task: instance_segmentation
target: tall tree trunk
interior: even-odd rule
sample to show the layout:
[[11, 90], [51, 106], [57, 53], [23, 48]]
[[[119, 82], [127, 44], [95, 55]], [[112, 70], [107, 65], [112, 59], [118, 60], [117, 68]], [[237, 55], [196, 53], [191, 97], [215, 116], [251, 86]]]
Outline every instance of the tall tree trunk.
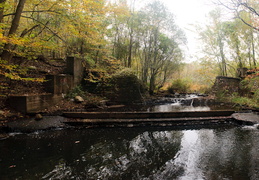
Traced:
[[145, 47], [143, 51], [144, 56], [143, 57], [144, 60], [142, 61], [144, 61], [142, 65], [142, 81], [145, 85], [147, 83], [148, 75], [148, 58], [146, 50], [147, 52], [147, 48], [145, 44]]
[[256, 68], [256, 64], [255, 51], [254, 37], [254, 35], [252, 31], [251, 34], [252, 40], [251, 38], [252, 42], [252, 56], [254, 68]]
[[154, 93], [156, 82], [156, 77], [157, 73], [156, 72], [158, 67], [157, 63], [158, 47], [158, 36], [159, 32], [158, 29], [159, 25], [154, 31], [154, 45], [153, 60], [152, 64], [150, 68], [151, 75], [150, 80], [150, 84], [149, 93], [152, 95]]
[[149, 87], [149, 91], [150, 95], [153, 95], [154, 93], [155, 87], [156, 75], [153, 71], [151, 74]]
[[3, 21], [3, 19], [4, 15], [3, 17], [4, 13], [4, 7], [6, 0], [0, 0], [0, 23], [4, 22]]
[[249, 63], [249, 67], [252, 68], [251, 55], [251, 47], [249, 43], [248, 51], [248, 55]]
[[[19, 0], [19, 3], [18, 3], [14, 17], [12, 21], [11, 28], [9, 30], [8, 36], [10, 37], [15, 34], [18, 28], [21, 16], [26, 0]], [[4, 49], [1, 56], [2, 59], [8, 61], [6, 62], [10, 62], [10, 61], [12, 57], [12, 53], [10, 52], [12, 47], [11, 44], [7, 43], [6, 45], [5, 43]]]
[[242, 59], [240, 55], [239, 43], [237, 41], [236, 48], [236, 52], [238, 60], [238, 66], [239, 68], [243, 68], [243, 64]]
[[224, 46], [220, 36], [219, 34], [219, 40], [218, 38], [219, 42], [220, 53], [221, 59], [222, 68], [221, 72], [222, 70], [221, 75], [223, 76], [227, 76], [226, 60], [225, 58], [224, 51], [224, 47], [222, 46]]
[[127, 67], [130, 68], [131, 68], [132, 64], [132, 53], [133, 39], [133, 32], [132, 31], [134, 30], [131, 30], [130, 37], [129, 51], [128, 62]]

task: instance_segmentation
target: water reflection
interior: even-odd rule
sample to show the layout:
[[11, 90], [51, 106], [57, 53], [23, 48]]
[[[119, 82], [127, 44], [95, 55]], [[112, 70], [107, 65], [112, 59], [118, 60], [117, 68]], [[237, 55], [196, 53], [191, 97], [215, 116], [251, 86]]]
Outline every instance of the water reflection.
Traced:
[[0, 141], [0, 179], [99, 179], [141, 179], [145, 180], [158, 179], [245, 179], [259, 179], [259, 131], [255, 129], [235, 127], [236, 128], [227, 128], [188, 130], [145, 129], [141, 128], [123, 129], [97, 129], [52, 131], [48, 132], [28, 135], [23, 134], [14, 136], [4, 140]]

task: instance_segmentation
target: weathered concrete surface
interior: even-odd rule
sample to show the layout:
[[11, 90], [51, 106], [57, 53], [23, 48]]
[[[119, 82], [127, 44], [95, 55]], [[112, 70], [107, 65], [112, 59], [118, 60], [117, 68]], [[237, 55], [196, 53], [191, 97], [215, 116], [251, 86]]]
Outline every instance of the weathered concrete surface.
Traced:
[[57, 116], [43, 116], [43, 119], [39, 120], [35, 120], [35, 118], [26, 119], [22, 120], [18, 120], [7, 123], [6, 127], [9, 131], [28, 132], [32, 132], [41, 130], [45, 130], [55, 128], [59, 128], [64, 127], [64, 122], [63, 124], [64, 118], [65, 117]]
[[64, 93], [65, 94], [69, 92], [74, 86], [73, 78], [75, 78], [71, 75], [64, 74], [60, 74], [58, 75], [46, 75], [46, 82], [44, 83], [45, 89], [46, 92], [49, 93], [56, 94], [60, 94]]
[[259, 117], [258, 113], [254, 113], [253, 112], [249, 113], [236, 113], [232, 114], [232, 117], [237, 121], [245, 123], [252, 125], [253, 124], [259, 124]]
[[238, 92], [239, 90], [239, 84], [241, 80], [240, 78], [227, 77], [223, 76], [218, 76], [217, 75], [216, 80], [214, 84], [212, 89], [213, 89], [218, 92], [223, 91], [227, 92], [231, 94], [235, 92]]
[[20, 112], [25, 113], [36, 113], [39, 111], [52, 106], [58, 103], [62, 98], [62, 96], [61, 95], [45, 94], [43, 95], [34, 95], [26, 96], [28, 95], [18, 96], [10, 96], [8, 100], [8, 104], [9, 103], [11, 107]]
[[250, 125], [259, 124], [259, 115], [255, 113], [235, 113], [235, 111], [228, 110], [230, 111], [213, 111], [179, 112], [162, 112], [164, 113], [156, 112], [68, 112], [64, 113], [64, 116], [68, 117], [64, 123], [75, 126], [101, 127], [123, 127], [146, 126], [160, 126], [195, 125], [204, 125], [223, 124]]
[[[33, 118], [22, 120], [18, 120], [10, 122], [6, 124], [6, 128], [10, 131], [23, 132], [32, 132], [42, 130], [46, 130], [56, 128], [68, 127], [66, 125], [78, 126], [87, 127], [133, 127], [142, 126], [146, 127], [157, 126], [163, 127], [192, 126], [215, 125], [225, 124], [228, 125], [250, 125], [259, 124], [259, 115], [255, 113], [233, 113], [233, 111], [213, 111], [211, 112], [180, 112], [176, 113], [171, 112], [167, 113], [148, 113], [120, 112], [112, 113], [108, 112], [104, 113], [95, 112], [81, 113], [67, 113], [66, 115], [74, 116], [80, 114], [85, 116], [90, 114], [90, 116], [96, 118], [69, 118], [58, 116], [43, 116], [43, 119], [38, 121]], [[111, 114], [110, 118], [107, 118], [107, 114]], [[106, 116], [106, 118], [102, 118], [99, 119], [95, 117], [103, 117]], [[144, 118], [148, 116], [154, 118]], [[4, 135], [2, 138], [0, 135], [0, 139], [5, 138]], [[129, 116], [134, 117], [138, 118], [129, 118]], [[217, 116], [208, 116], [213, 114]], [[196, 115], [204, 115], [199, 117]], [[227, 115], [221, 115], [223, 114], [229, 114]]]
[[67, 61], [66, 73], [72, 75], [74, 79], [73, 80], [74, 86], [79, 85], [83, 77], [84, 68], [83, 64], [84, 60], [79, 58], [73, 57], [67, 57], [66, 63]]
[[71, 118], [93, 119], [136, 119], [161, 118], [182, 118], [197, 117], [195, 118], [204, 117], [210, 117], [229, 116], [231, 115], [236, 111], [230, 110], [221, 111], [223, 110], [219, 111], [194, 111], [186, 112], [188, 111], [182, 112], [65, 112], [62, 114], [66, 117]]
[[231, 123], [233, 119], [232, 118], [231, 116], [225, 116], [223, 117], [215, 117], [185, 118], [164, 118], [154, 119], [156, 118], [150, 119], [66, 119], [65, 123], [74, 126], [78, 126], [99, 127], [127, 127], [146, 126], [144, 127], [151, 126], [174, 126], [185, 125], [183, 126], [190, 125], [209, 125], [218, 124], [216, 125]]

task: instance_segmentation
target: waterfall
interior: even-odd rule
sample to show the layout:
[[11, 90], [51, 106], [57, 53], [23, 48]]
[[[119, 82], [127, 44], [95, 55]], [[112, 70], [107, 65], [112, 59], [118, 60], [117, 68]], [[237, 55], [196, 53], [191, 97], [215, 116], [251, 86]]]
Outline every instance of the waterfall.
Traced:
[[194, 98], [193, 99], [192, 97], [190, 106], [193, 106]]

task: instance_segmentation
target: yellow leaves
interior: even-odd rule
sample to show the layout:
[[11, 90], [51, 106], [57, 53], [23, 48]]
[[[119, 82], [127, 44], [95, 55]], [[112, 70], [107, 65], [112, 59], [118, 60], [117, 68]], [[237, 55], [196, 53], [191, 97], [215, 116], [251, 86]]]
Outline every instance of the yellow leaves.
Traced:
[[27, 70], [23, 68], [20, 68], [18, 65], [8, 64], [6, 61], [0, 60], [0, 75], [5, 77], [6, 78], [13, 80], [29, 81], [38, 82], [42, 82], [46, 81], [42, 78], [25, 78], [20, 75], [25, 75], [27, 72]]
[[123, 4], [109, 4], [107, 8], [110, 14], [114, 14], [112, 15], [119, 17], [130, 16], [130, 12], [128, 7], [127, 4], [121, 3]]
[[0, 45], [2, 45], [8, 42], [7, 38], [2, 35], [2, 33], [0, 33]]
[[26, 40], [22, 38], [16, 36], [8, 37], [4, 36], [1, 32], [0, 35], [0, 43], [4, 44], [9, 43], [7, 44], [22, 46], [24, 45]]
[[[5, 18], [3, 24], [0, 23], [0, 45], [9, 44], [16, 48], [13, 54], [24, 56], [30, 56], [46, 50], [61, 51], [60, 54], [64, 54], [70, 51], [65, 48], [83, 49], [84, 47], [87, 51], [92, 50], [86, 48], [97, 46], [104, 46], [106, 42], [104, 39], [106, 27], [106, 15], [108, 11], [105, 0], [46, 0], [42, 1], [34, 0], [28, 0], [24, 9], [23, 17], [21, 19], [19, 27], [16, 36], [10, 37], [3, 36], [7, 33], [11, 23], [10, 19]], [[7, 1], [8, 8], [5, 8], [5, 14], [12, 14], [15, 9], [15, 4], [12, 4], [13, 1]], [[80, 39], [81, 44], [73, 43]], [[7, 32], [1, 32], [2, 28]], [[22, 34], [23, 37], [18, 37]]]

